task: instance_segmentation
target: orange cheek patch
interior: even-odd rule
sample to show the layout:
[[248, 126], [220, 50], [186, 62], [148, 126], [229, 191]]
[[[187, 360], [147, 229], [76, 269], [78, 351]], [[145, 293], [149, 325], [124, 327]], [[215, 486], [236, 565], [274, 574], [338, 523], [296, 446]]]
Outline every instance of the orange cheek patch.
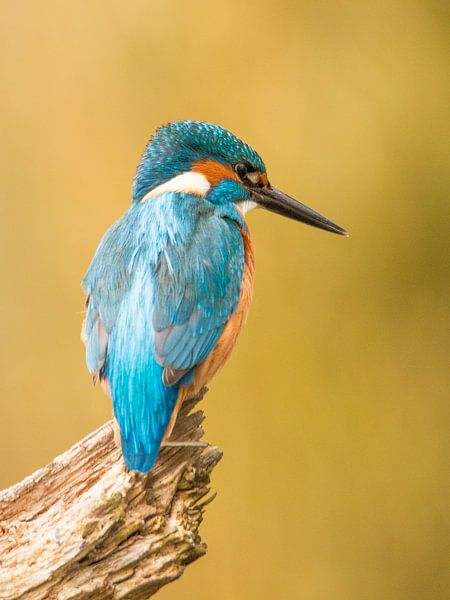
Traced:
[[200, 173], [206, 177], [209, 182], [213, 187], [219, 184], [220, 181], [224, 179], [233, 179], [237, 181], [241, 181], [238, 176], [231, 167], [215, 161], [208, 159], [207, 160], [197, 161], [193, 163], [191, 170], [194, 172]]
[[265, 187], [269, 185], [269, 183], [268, 178], [266, 173], [261, 173], [260, 176], [260, 183]]

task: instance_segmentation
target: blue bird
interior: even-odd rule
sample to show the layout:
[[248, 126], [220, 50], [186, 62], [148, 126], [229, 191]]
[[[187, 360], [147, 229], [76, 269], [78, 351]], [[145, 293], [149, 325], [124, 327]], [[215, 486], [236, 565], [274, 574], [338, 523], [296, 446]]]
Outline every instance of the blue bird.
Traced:
[[168, 124], [158, 129], [146, 147], [134, 178], [131, 207], [104, 235], [83, 281], [83, 288], [87, 296], [86, 313], [82, 334], [86, 347], [87, 366], [95, 381], [100, 379], [111, 398], [120, 434], [123, 457], [128, 468], [146, 473], [152, 468], [162, 442], [168, 440], [183, 401], [198, 392], [213, 376], [226, 360], [235, 343], [251, 303], [255, 270], [253, 246], [245, 217], [247, 210], [259, 207], [334, 233], [347, 235], [344, 229], [270, 185], [262, 159], [251, 147], [223, 128], [207, 122], [181, 121]]

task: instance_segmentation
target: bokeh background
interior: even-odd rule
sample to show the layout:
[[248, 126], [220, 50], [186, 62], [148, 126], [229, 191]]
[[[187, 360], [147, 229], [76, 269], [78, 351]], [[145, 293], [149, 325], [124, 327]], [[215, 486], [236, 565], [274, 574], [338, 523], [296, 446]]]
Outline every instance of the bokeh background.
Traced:
[[448, 436], [448, 171], [448, 39], [444, 28], [449, 16], [445, 3], [402, 0], [390, 2], [328, 1], [188, 2], [172, 0], [0, 1], [0, 170], [0, 396], [0, 485], [6, 486], [24, 477], [111, 417], [109, 402], [87, 374], [79, 335], [84, 301], [79, 284], [102, 234], [127, 208], [134, 168], [151, 133], [160, 123], [183, 118], [208, 120], [222, 124], [253, 145], [265, 159], [272, 182], [348, 228], [352, 236], [347, 240], [259, 211], [248, 216], [257, 251], [256, 294], [249, 321], [228, 364], [212, 384], [205, 406], [207, 437], [226, 452], [212, 479], [219, 496], [208, 509], [202, 533], [210, 552], [157, 596], [163, 599], [407, 600], [444, 598], [449, 585]]

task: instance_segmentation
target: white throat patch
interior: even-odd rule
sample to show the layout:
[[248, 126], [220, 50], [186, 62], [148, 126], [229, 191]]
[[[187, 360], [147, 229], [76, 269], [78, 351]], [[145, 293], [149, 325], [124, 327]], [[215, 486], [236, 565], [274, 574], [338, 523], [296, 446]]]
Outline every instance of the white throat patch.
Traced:
[[207, 178], [202, 173], [190, 171], [188, 171], [174, 177], [168, 181], [158, 186], [150, 191], [142, 198], [141, 202], [144, 202], [157, 196], [163, 193], [172, 192], [182, 192], [201, 196], [205, 196], [210, 188], [210, 184]]
[[236, 204], [237, 208], [241, 211], [241, 213], [245, 216], [247, 212], [257, 207], [259, 205], [254, 201], [250, 200], [246, 200], [240, 202]]

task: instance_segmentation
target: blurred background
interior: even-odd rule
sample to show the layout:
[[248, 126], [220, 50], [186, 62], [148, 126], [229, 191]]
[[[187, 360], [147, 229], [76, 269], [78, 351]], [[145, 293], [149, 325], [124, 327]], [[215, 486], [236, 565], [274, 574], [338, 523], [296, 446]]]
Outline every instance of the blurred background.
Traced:
[[202, 533], [210, 548], [207, 556], [188, 568], [183, 578], [160, 592], [160, 599], [408, 600], [444, 598], [449, 585], [448, 432], [448, 164], [448, 39], [444, 28], [449, 17], [445, 3], [402, 0], [382, 3], [268, 0], [187, 3], [180, 0], [1, 1], [0, 42], [1, 195], [0, 200], [0, 397], [0, 486], [8, 486], [44, 464], [112, 416], [110, 404], [87, 374], [79, 334], [85, 302], [79, 285], [102, 234], [128, 207], [133, 173], [149, 136], [160, 123], [183, 118], [216, 121], [254, 146], [265, 159], [271, 182], [348, 228], [352, 236], [346, 240], [260, 211], [248, 215], [257, 254], [256, 294], [249, 321], [226, 368], [213, 381], [205, 405], [207, 438], [226, 452], [212, 479], [219, 496], [208, 508]]

